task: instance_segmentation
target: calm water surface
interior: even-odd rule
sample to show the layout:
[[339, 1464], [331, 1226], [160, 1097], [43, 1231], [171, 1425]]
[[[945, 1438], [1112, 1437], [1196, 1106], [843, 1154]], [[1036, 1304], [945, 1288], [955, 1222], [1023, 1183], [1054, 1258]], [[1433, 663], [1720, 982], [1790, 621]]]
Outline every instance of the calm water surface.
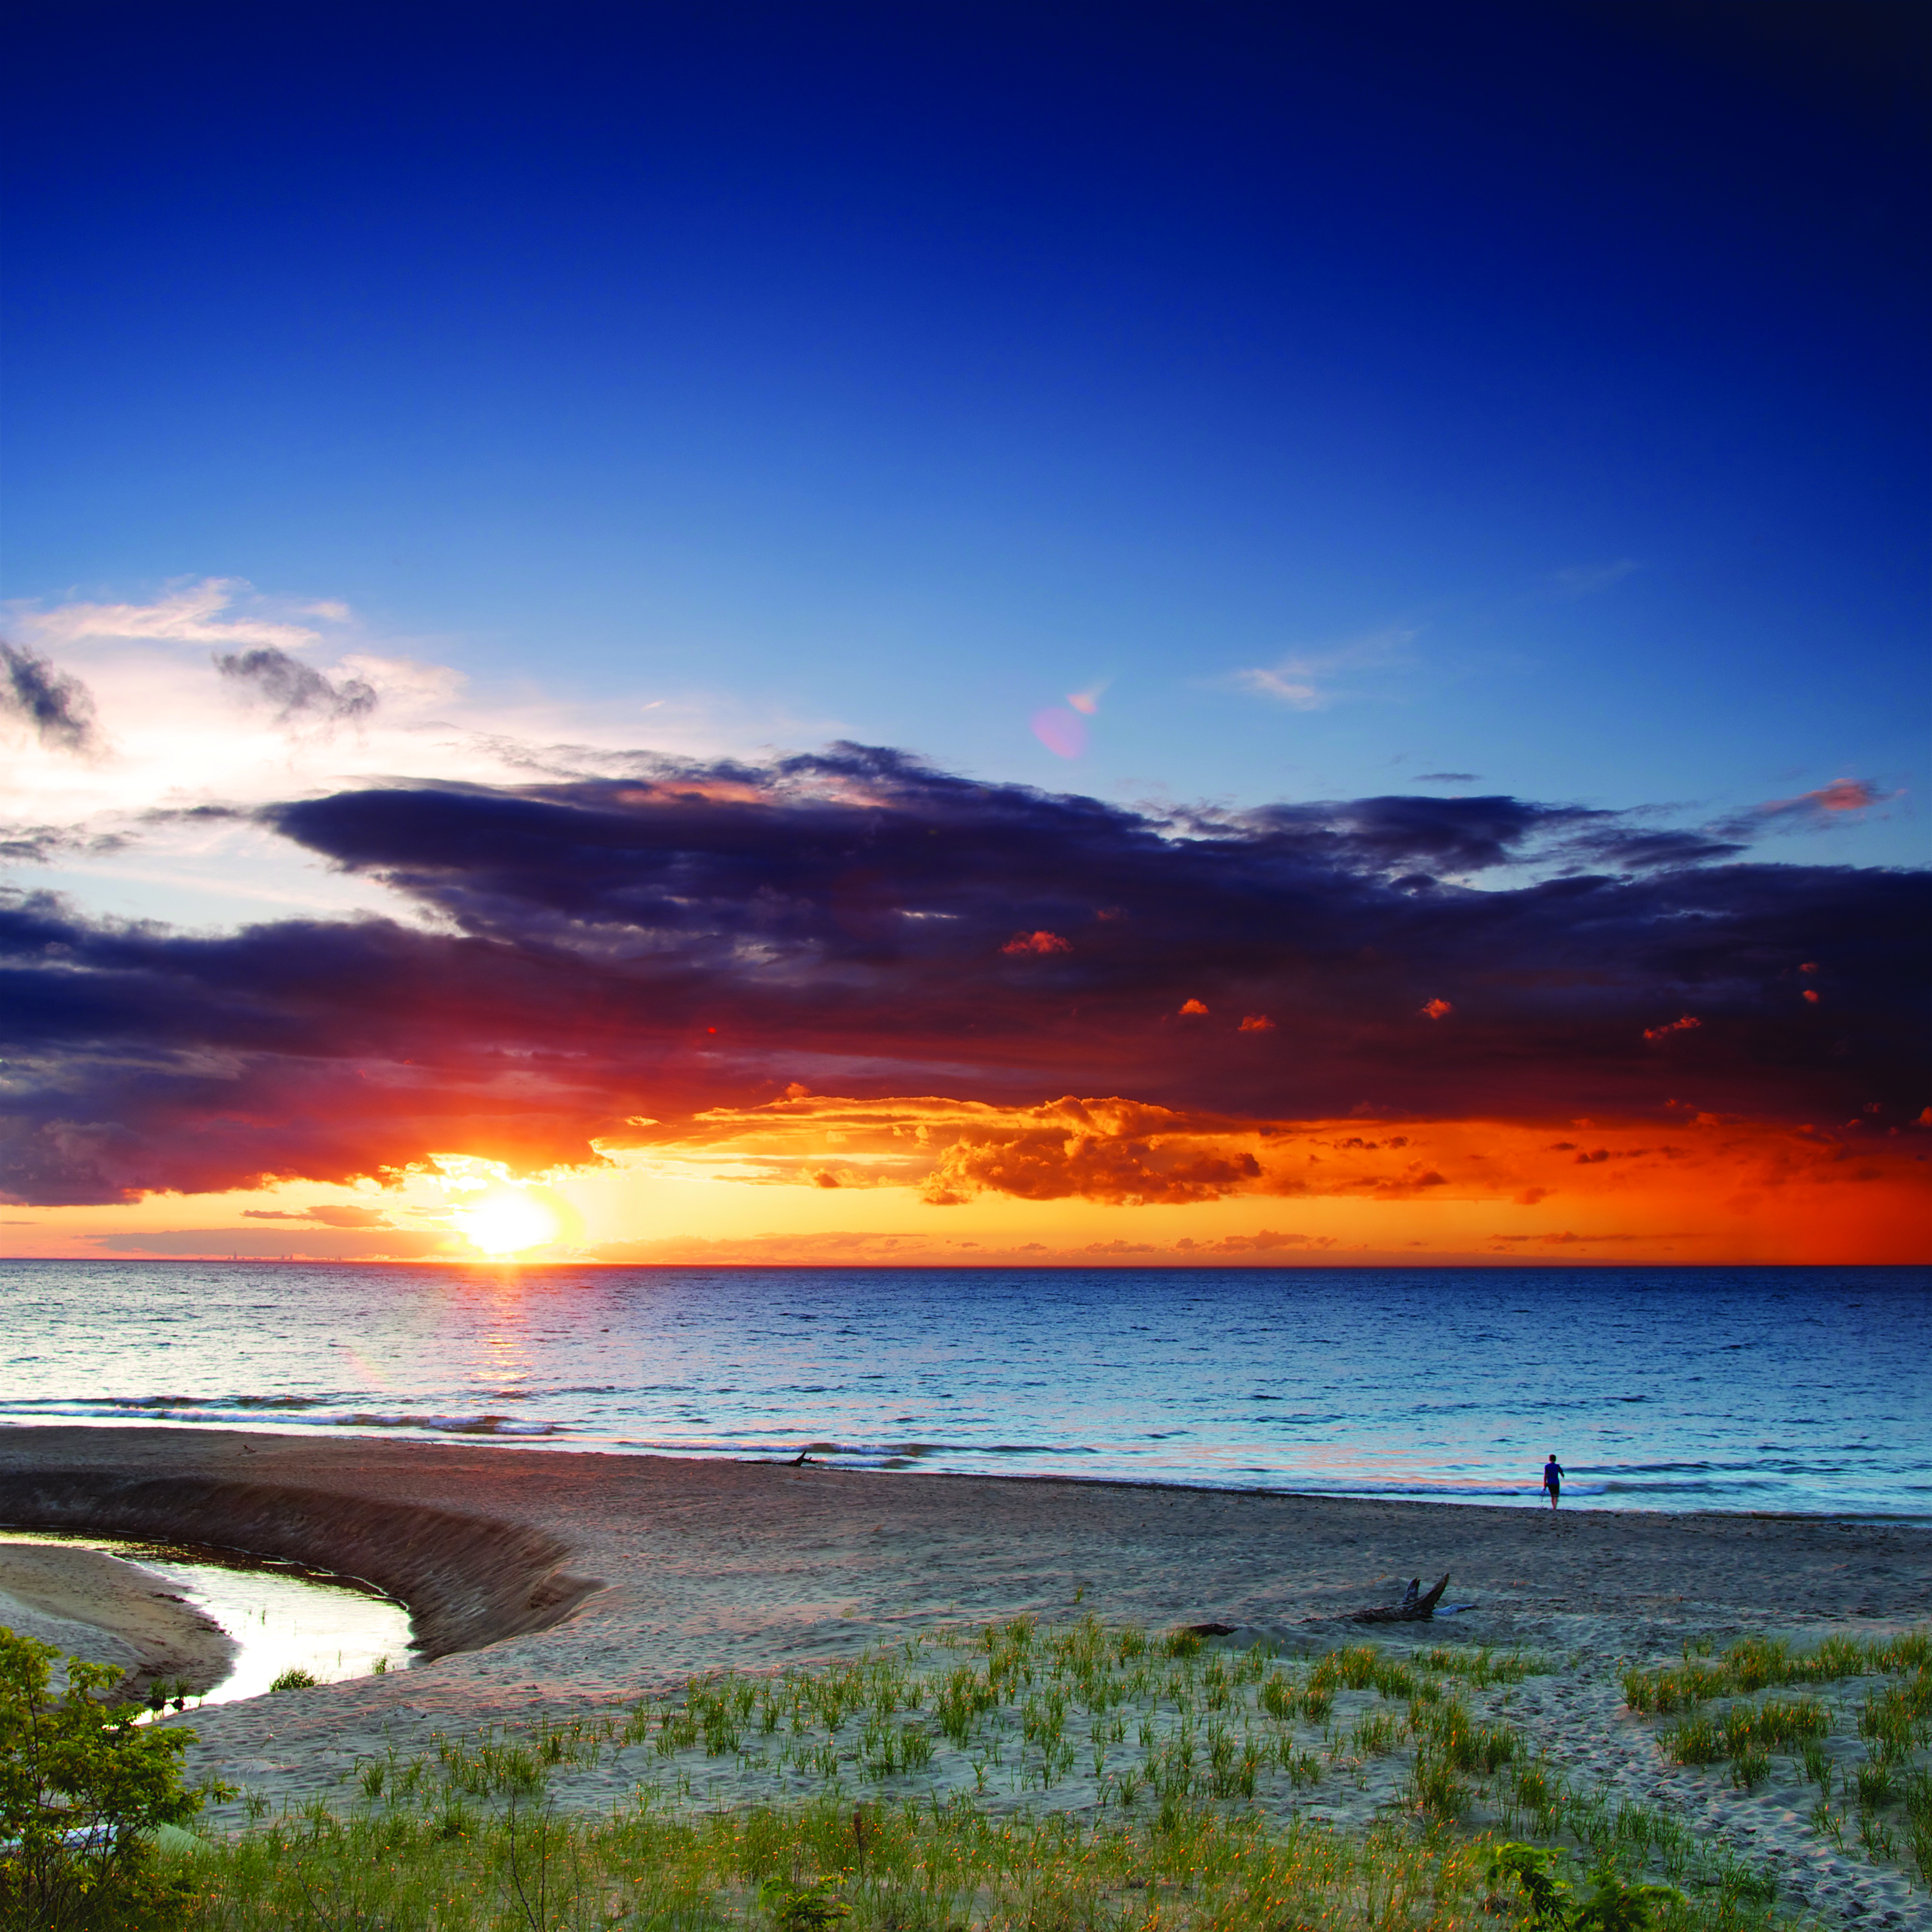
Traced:
[[1097, 1478], [1537, 1504], [1542, 1458], [1553, 1449], [1570, 1474], [1565, 1497], [1592, 1506], [1772, 1510], [1932, 1517], [1932, 1271], [1922, 1269], [1085, 1271], [605, 1269], [45, 1262], [0, 1263], [0, 1424], [153, 1422], [693, 1455], [812, 1454], [848, 1466]]

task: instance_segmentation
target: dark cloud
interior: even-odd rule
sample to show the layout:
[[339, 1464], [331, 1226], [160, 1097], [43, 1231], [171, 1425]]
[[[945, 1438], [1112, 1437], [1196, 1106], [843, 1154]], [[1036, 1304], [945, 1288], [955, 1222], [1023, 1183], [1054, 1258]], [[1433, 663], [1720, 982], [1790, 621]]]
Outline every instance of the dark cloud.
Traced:
[[1502, 795], [1444, 800], [1400, 794], [1350, 802], [1264, 807], [1237, 821], [1291, 839], [1306, 856], [1356, 871], [1424, 868], [1458, 874], [1491, 869], [1522, 860], [1538, 844], [1613, 820], [1612, 813], [1577, 807], [1538, 806]]
[[1418, 775], [1418, 782], [1442, 783], [1468, 783], [1478, 782], [1478, 775], [1465, 772], [1437, 772]]
[[85, 684], [76, 677], [56, 669], [48, 661], [0, 640], [0, 710], [23, 720], [44, 746], [78, 754], [88, 754], [100, 748], [93, 700]]
[[[8, 1065], [0, 1176], [16, 1200], [75, 1202], [292, 1178], [339, 1181], [459, 1150], [529, 1166], [584, 1160], [638, 1115], [674, 1123], [707, 1107], [757, 1106], [796, 1082], [849, 1096], [937, 1094], [1025, 1105], [1071, 1090], [1269, 1119], [1382, 1114], [1535, 1119], [1657, 1110], [1668, 1097], [1784, 1119], [1844, 1119], [1875, 1100], [1910, 1118], [1932, 1099], [1918, 993], [1927, 970], [1927, 876], [1843, 868], [1663, 864], [1636, 877], [1586, 873], [1480, 890], [1447, 881], [1617, 826], [1611, 814], [1511, 800], [1385, 798], [1171, 822], [1085, 798], [967, 782], [890, 753], [850, 747], [763, 769], [730, 765], [505, 790], [440, 785], [350, 792], [276, 807], [266, 821], [334, 865], [388, 882], [447, 930], [373, 920], [284, 921], [217, 938], [83, 921], [45, 896], [0, 904], [0, 1053]], [[1235, 1179], [1164, 1155], [1118, 1168], [1120, 1198], [1186, 1198]], [[986, 1184], [1028, 1186], [1029, 1149], [1019, 1142], [982, 1150]], [[1807, 1004], [1793, 976], [1808, 962], [1829, 975], [1829, 1004]], [[1645, 1034], [1694, 1014], [1665, 1055]], [[1011, 950], [1016, 932], [1065, 942]]]
[[116, 833], [89, 833], [76, 826], [15, 825], [0, 827], [0, 862], [14, 864], [46, 864], [64, 855], [101, 856], [124, 849], [129, 842], [124, 836]]
[[1587, 831], [1571, 842], [1570, 849], [1577, 859], [1622, 870], [1640, 870], [1698, 864], [1736, 856], [1748, 848], [1744, 842], [1702, 832], [1676, 829], [1642, 830], [1613, 826]]
[[351, 677], [337, 685], [313, 668], [278, 648], [268, 647], [214, 656], [214, 662], [222, 676], [247, 688], [274, 709], [277, 723], [352, 722], [369, 716], [377, 707], [378, 694], [366, 681]]

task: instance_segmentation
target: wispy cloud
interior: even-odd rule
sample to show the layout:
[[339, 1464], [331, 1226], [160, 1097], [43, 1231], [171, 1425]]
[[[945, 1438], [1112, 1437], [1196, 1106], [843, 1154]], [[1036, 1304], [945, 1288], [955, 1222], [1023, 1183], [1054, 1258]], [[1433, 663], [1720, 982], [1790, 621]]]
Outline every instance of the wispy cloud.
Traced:
[[1320, 710], [1342, 699], [1363, 694], [1360, 686], [1372, 675], [1407, 663], [1406, 648], [1420, 633], [1416, 628], [1394, 627], [1338, 644], [1292, 651], [1272, 665], [1241, 669], [1230, 674], [1226, 683], [1305, 711]]
[[[316, 644], [322, 634], [314, 628], [270, 614], [245, 579], [212, 578], [171, 590], [148, 604], [71, 602], [44, 611], [16, 606], [14, 622], [21, 632], [48, 644], [69, 644], [86, 639], [135, 640], [231, 646], [253, 645], [293, 650]], [[340, 624], [353, 616], [346, 604], [328, 601], [294, 607], [302, 614]]]

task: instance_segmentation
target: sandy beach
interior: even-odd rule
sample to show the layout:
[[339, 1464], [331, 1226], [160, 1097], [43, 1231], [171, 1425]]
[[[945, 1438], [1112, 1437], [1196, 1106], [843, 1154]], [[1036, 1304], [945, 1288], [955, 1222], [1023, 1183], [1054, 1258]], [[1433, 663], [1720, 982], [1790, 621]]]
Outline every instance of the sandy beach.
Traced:
[[83, 1548], [0, 1544], [0, 1625], [88, 1660], [116, 1665], [128, 1673], [122, 1688], [136, 1696], [158, 1680], [183, 1682], [190, 1691], [206, 1690], [226, 1675], [236, 1646], [218, 1625], [137, 1564], [111, 1555]]
[[[26, 1428], [0, 1434], [0, 1525], [175, 1536], [290, 1557], [366, 1577], [410, 1604], [427, 1661], [408, 1671], [195, 1713], [196, 1762], [275, 1802], [330, 1792], [367, 1756], [492, 1724], [608, 1708], [721, 1667], [752, 1672], [853, 1656], [882, 1642], [1022, 1614], [1143, 1624], [1226, 1624], [1231, 1645], [1262, 1639], [1300, 1654], [1372, 1636], [1398, 1649], [1420, 1639], [1533, 1649], [1549, 1661], [1511, 1706], [1555, 1760], [1652, 1802], [1670, 1802], [1709, 1834], [1774, 1861], [1793, 1898], [1848, 1922], [1924, 1923], [1924, 1893], [1838, 1852], [1807, 1827], [1802, 1794], [1777, 1784], [1751, 1792], [1664, 1764], [1616, 1688], [1621, 1667], [1677, 1657], [1685, 1639], [1884, 1633], [1932, 1616], [1932, 1530], [1846, 1520], [1385, 1503], [1250, 1493], [828, 1471], [818, 1467], [307, 1439], [207, 1431]], [[1447, 1570], [1455, 1613], [1423, 1628], [1364, 1630], [1346, 1616]], [[641, 1772], [614, 1760], [560, 1788], [566, 1801], [607, 1804]], [[1384, 1802], [1370, 1783], [1312, 1802], [1342, 1822]]]

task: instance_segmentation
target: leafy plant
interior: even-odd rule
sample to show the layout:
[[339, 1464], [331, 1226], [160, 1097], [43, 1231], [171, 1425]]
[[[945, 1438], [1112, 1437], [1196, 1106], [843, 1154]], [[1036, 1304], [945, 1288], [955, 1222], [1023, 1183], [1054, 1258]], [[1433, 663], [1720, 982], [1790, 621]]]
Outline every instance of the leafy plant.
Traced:
[[779, 1932], [821, 1932], [850, 1916], [851, 1907], [837, 1892], [838, 1878], [824, 1875], [808, 1887], [796, 1888], [778, 1880], [769, 1880], [760, 1890], [760, 1899], [770, 1912]]
[[144, 1834], [161, 1826], [179, 1826], [200, 1809], [206, 1796], [232, 1795], [216, 1784], [190, 1789], [183, 1784], [181, 1760], [193, 1733], [140, 1726], [137, 1706], [109, 1700], [123, 1672], [113, 1667], [68, 1658], [64, 1692], [53, 1692], [50, 1671], [58, 1650], [0, 1627], [0, 1922], [46, 1932], [165, 1921], [176, 1890], [155, 1870]]
[[299, 1666], [291, 1666], [278, 1675], [268, 1687], [271, 1693], [292, 1690], [316, 1688], [319, 1682], [312, 1673]]
[[1490, 1855], [1486, 1872], [1492, 1886], [1500, 1886], [1513, 1876], [1517, 1881], [1530, 1908], [1532, 1924], [1562, 1927], [1568, 1923], [1568, 1904], [1571, 1887], [1559, 1876], [1561, 1854], [1555, 1850], [1512, 1841], [1498, 1845]]
[[1514, 1876], [1529, 1905], [1532, 1924], [1574, 1932], [1651, 1932], [1662, 1912], [1684, 1901], [1682, 1894], [1670, 1886], [1627, 1882], [1607, 1863], [1594, 1869], [1590, 1892], [1580, 1900], [1572, 1885], [1560, 1876], [1563, 1856], [1558, 1851], [1514, 1842], [1501, 1844], [1490, 1854], [1487, 1870], [1492, 1886]]

